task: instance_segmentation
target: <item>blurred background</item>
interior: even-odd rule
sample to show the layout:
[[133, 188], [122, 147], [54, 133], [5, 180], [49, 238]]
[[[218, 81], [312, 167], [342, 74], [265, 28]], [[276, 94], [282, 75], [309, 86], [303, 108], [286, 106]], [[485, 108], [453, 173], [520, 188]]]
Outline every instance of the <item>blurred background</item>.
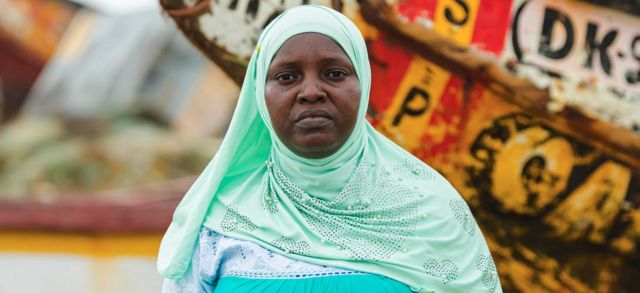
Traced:
[[179, 31], [168, 16], [162, 14], [159, 2], [150, 0], [122, 1], [105, 0], [69, 1], [47, 0], [1, 0], [0, 6], [0, 104], [0, 292], [160, 292], [162, 278], [155, 271], [155, 257], [161, 237], [180, 198], [216, 151], [231, 116], [239, 89], [222, 70], [197, 51]]
[[0, 292], [160, 292], [162, 280], [155, 270], [155, 258], [161, 237], [179, 200], [216, 151], [231, 118], [248, 59], [263, 28], [287, 7], [311, 3], [329, 6], [344, 13], [358, 25], [367, 41], [373, 78], [368, 120], [381, 132], [445, 175], [467, 200], [491, 248], [505, 292], [632, 292], [640, 286], [640, 1], [556, 0], [401, 0], [397, 1], [313, 0], [134, 0], [0, 0], [0, 239]]

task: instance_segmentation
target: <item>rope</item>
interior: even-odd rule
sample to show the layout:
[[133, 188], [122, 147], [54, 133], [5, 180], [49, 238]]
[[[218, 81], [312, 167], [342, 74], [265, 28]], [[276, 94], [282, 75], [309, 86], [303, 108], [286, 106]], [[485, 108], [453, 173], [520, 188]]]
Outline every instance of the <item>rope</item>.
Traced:
[[165, 9], [168, 15], [175, 17], [180, 17], [191, 16], [201, 12], [205, 9], [209, 7], [209, 4], [210, 0], [204, 0], [192, 7], [179, 8], [171, 9]]

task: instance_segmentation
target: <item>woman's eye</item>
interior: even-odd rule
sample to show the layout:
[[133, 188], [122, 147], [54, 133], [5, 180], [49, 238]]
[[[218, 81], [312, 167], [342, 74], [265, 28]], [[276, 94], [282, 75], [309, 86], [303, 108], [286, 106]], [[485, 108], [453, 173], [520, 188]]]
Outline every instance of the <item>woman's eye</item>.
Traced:
[[327, 74], [328, 77], [335, 80], [338, 79], [344, 79], [342, 78], [346, 77], [347, 73], [341, 70], [331, 70], [333, 71], [329, 71]]
[[291, 73], [283, 73], [276, 75], [276, 79], [279, 81], [291, 81], [295, 80], [295, 75]]

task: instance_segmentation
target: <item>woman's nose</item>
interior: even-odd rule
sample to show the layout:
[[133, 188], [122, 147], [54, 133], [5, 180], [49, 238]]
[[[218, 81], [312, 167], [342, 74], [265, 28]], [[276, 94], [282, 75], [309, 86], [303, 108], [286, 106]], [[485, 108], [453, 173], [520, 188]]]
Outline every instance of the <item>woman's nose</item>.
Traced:
[[303, 103], [315, 103], [322, 102], [326, 101], [327, 97], [326, 92], [322, 88], [321, 83], [316, 79], [312, 78], [308, 78], [301, 83], [301, 87], [297, 97], [298, 102]]

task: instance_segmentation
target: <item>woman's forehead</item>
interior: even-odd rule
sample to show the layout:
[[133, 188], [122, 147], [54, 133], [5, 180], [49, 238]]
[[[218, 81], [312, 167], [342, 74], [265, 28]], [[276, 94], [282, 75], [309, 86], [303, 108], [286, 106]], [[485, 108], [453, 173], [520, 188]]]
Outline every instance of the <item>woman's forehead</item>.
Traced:
[[274, 56], [269, 67], [277, 67], [312, 60], [316, 61], [320, 60], [327, 63], [344, 62], [351, 64], [351, 60], [342, 47], [333, 39], [323, 34], [312, 32], [295, 35], [285, 41]]

